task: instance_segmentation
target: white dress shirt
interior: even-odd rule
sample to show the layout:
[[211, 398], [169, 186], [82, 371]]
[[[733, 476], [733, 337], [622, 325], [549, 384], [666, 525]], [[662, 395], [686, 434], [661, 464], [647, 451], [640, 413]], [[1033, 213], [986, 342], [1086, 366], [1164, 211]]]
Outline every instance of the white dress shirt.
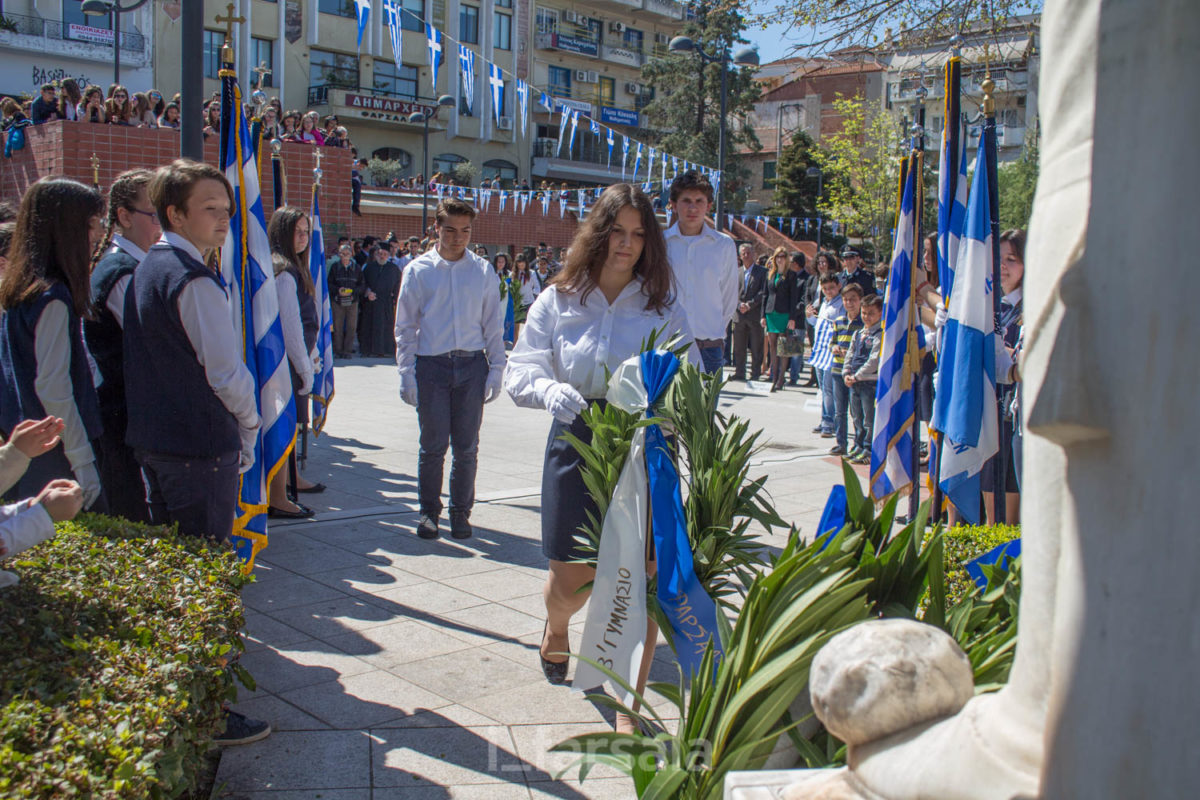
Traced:
[[[115, 318], [118, 325], [123, 329], [123, 323], [125, 296], [132, 277], [131, 275], [125, 275], [114, 284], [106, 299], [105, 306]], [[122, 251], [136, 259], [139, 264], [146, 257], [146, 252], [118, 233], [113, 235], [110, 248], [107, 253]]]
[[306, 381], [311, 378], [314, 372], [310, 354], [305, 344], [303, 327], [297, 293], [297, 286], [294, 276], [287, 270], [275, 276], [281, 326], [284, 334], [285, 351], [296, 374]]
[[[210, 386], [225, 407], [237, 420], [243, 430], [257, 430], [259, 423], [254, 379], [242, 359], [241, 335], [233, 327], [229, 297], [215, 281], [195, 279], [187, 283], [179, 293], [177, 307], [182, 325]], [[203, 255], [191, 242], [172, 232], [166, 230], [159, 241], [184, 251], [203, 264]]]
[[35, 325], [34, 343], [36, 366], [34, 389], [46, 415], [61, 418], [65, 424], [61, 437], [66, 457], [73, 471], [95, 462], [95, 456], [80, 412], [76, 404], [71, 368], [70, 312], [65, 302], [55, 299], [46, 304]]
[[440, 256], [435, 248], [413, 259], [404, 270], [397, 303], [395, 331], [397, 364], [402, 377], [413, 377], [416, 357], [444, 355], [456, 350], [465, 351], [485, 350], [491, 373], [502, 373], [506, 361], [503, 337], [503, 312], [500, 302], [499, 278], [488, 261], [467, 250], [459, 261], [449, 262]]
[[683, 236], [677, 222], [665, 232], [667, 251], [678, 293], [694, 336], [704, 340], [724, 339], [727, 325], [733, 318], [737, 308], [739, 290], [737, 247], [733, 239], [706, 224], [697, 236]]
[[[677, 302], [660, 311], [647, 310], [640, 277], [636, 277], [622, 291], [611, 305], [599, 289], [591, 291], [582, 303], [582, 293], [566, 293], [556, 285], [549, 286], [540, 294], [529, 310], [521, 335], [509, 357], [506, 390], [518, 406], [543, 408], [545, 390], [555, 383], [568, 383], [587, 399], [603, 398], [607, 392], [606, 367], [611, 374], [623, 361], [643, 351], [643, 343], [654, 329], [663, 329], [667, 340], [677, 333], [686, 341], [692, 338], [686, 314]], [[687, 355], [694, 364], [700, 364], [699, 353], [693, 343]]]

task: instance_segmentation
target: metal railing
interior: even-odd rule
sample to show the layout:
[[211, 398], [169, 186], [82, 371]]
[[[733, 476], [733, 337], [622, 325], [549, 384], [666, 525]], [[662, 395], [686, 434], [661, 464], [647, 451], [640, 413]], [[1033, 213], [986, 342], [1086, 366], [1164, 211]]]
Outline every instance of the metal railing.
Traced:
[[[111, 43], [70, 35], [69, 24], [60, 21], [7, 13], [2, 13], [0, 17], [0, 32], [7, 31], [19, 34], [66, 41], [79, 41], [111, 48]], [[120, 34], [120, 45], [122, 50], [140, 52], [145, 49], [145, 36], [139, 33], [122, 30]]]

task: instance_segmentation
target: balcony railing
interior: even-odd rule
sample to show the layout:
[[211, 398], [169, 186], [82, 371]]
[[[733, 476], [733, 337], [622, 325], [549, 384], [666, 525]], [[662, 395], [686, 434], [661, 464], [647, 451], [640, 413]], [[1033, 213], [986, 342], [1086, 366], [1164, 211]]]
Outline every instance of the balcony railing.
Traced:
[[684, 8], [682, 3], [676, 2], [676, 0], [643, 0], [642, 7], [646, 12], [655, 14], [677, 20], [682, 20], [684, 16]]
[[[598, 143], [593, 140], [587, 142], [588, 137], [577, 137], [573, 153], [568, 152], [566, 139], [564, 139], [562, 153], [558, 154], [558, 145], [557, 140], [538, 140], [534, 142], [532, 156], [536, 158], [549, 158], [591, 164], [606, 164], [608, 160], [607, 143]], [[619, 148], [614, 148], [614, 162], [619, 164], [621, 152]]]
[[601, 58], [607, 61], [634, 67], [641, 67], [645, 62], [645, 54], [639, 50], [635, 50], [622, 46], [616, 46], [605, 44], [600, 48]]
[[[90, 28], [86, 26], [74, 26], [60, 21], [7, 13], [2, 13], [0, 17], [0, 32], [6, 31], [24, 35], [57, 40], [78, 41], [112, 47], [112, 32], [106, 29]], [[122, 50], [140, 52], [145, 49], [145, 36], [139, 33], [122, 30], [120, 34], [120, 46]]]

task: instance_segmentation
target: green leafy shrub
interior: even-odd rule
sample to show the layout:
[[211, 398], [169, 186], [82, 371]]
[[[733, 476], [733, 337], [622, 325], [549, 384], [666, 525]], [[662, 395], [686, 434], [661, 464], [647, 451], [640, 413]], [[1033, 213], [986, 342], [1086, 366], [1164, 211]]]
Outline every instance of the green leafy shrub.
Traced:
[[0, 593], [0, 796], [7, 798], [170, 798], [192, 788], [212, 738], [222, 725], [221, 703], [236, 696], [227, 660], [242, 647], [238, 632], [244, 624], [239, 590], [248, 580], [231, 552], [169, 530], [86, 514], [74, 522], [58, 525], [58, 536], [4, 564], [20, 574], [21, 584]]
[[983, 526], [960, 525], [945, 531], [944, 538], [947, 602], [952, 605], [961, 602], [976, 590], [976, 585], [966, 570], [965, 564], [1004, 543], [1020, 537], [1021, 531], [1020, 526], [1001, 525]]

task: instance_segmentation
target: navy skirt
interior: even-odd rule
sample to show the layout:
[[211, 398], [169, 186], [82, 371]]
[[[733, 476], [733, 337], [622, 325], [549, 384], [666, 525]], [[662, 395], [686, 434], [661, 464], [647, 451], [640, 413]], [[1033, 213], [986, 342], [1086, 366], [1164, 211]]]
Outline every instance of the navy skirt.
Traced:
[[588, 493], [582, 478], [583, 460], [572, 445], [560, 437], [567, 432], [590, 444], [592, 432], [578, 415], [569, 425], [555, 419], [549, 431], [542, 476], [541, 503], [542, 548], [547, 559], [567, 562], [587, 557], [574, 538], [585, 535], [579, 529], [588, 522], [588, 512], [598, 518], [598, 508]]

